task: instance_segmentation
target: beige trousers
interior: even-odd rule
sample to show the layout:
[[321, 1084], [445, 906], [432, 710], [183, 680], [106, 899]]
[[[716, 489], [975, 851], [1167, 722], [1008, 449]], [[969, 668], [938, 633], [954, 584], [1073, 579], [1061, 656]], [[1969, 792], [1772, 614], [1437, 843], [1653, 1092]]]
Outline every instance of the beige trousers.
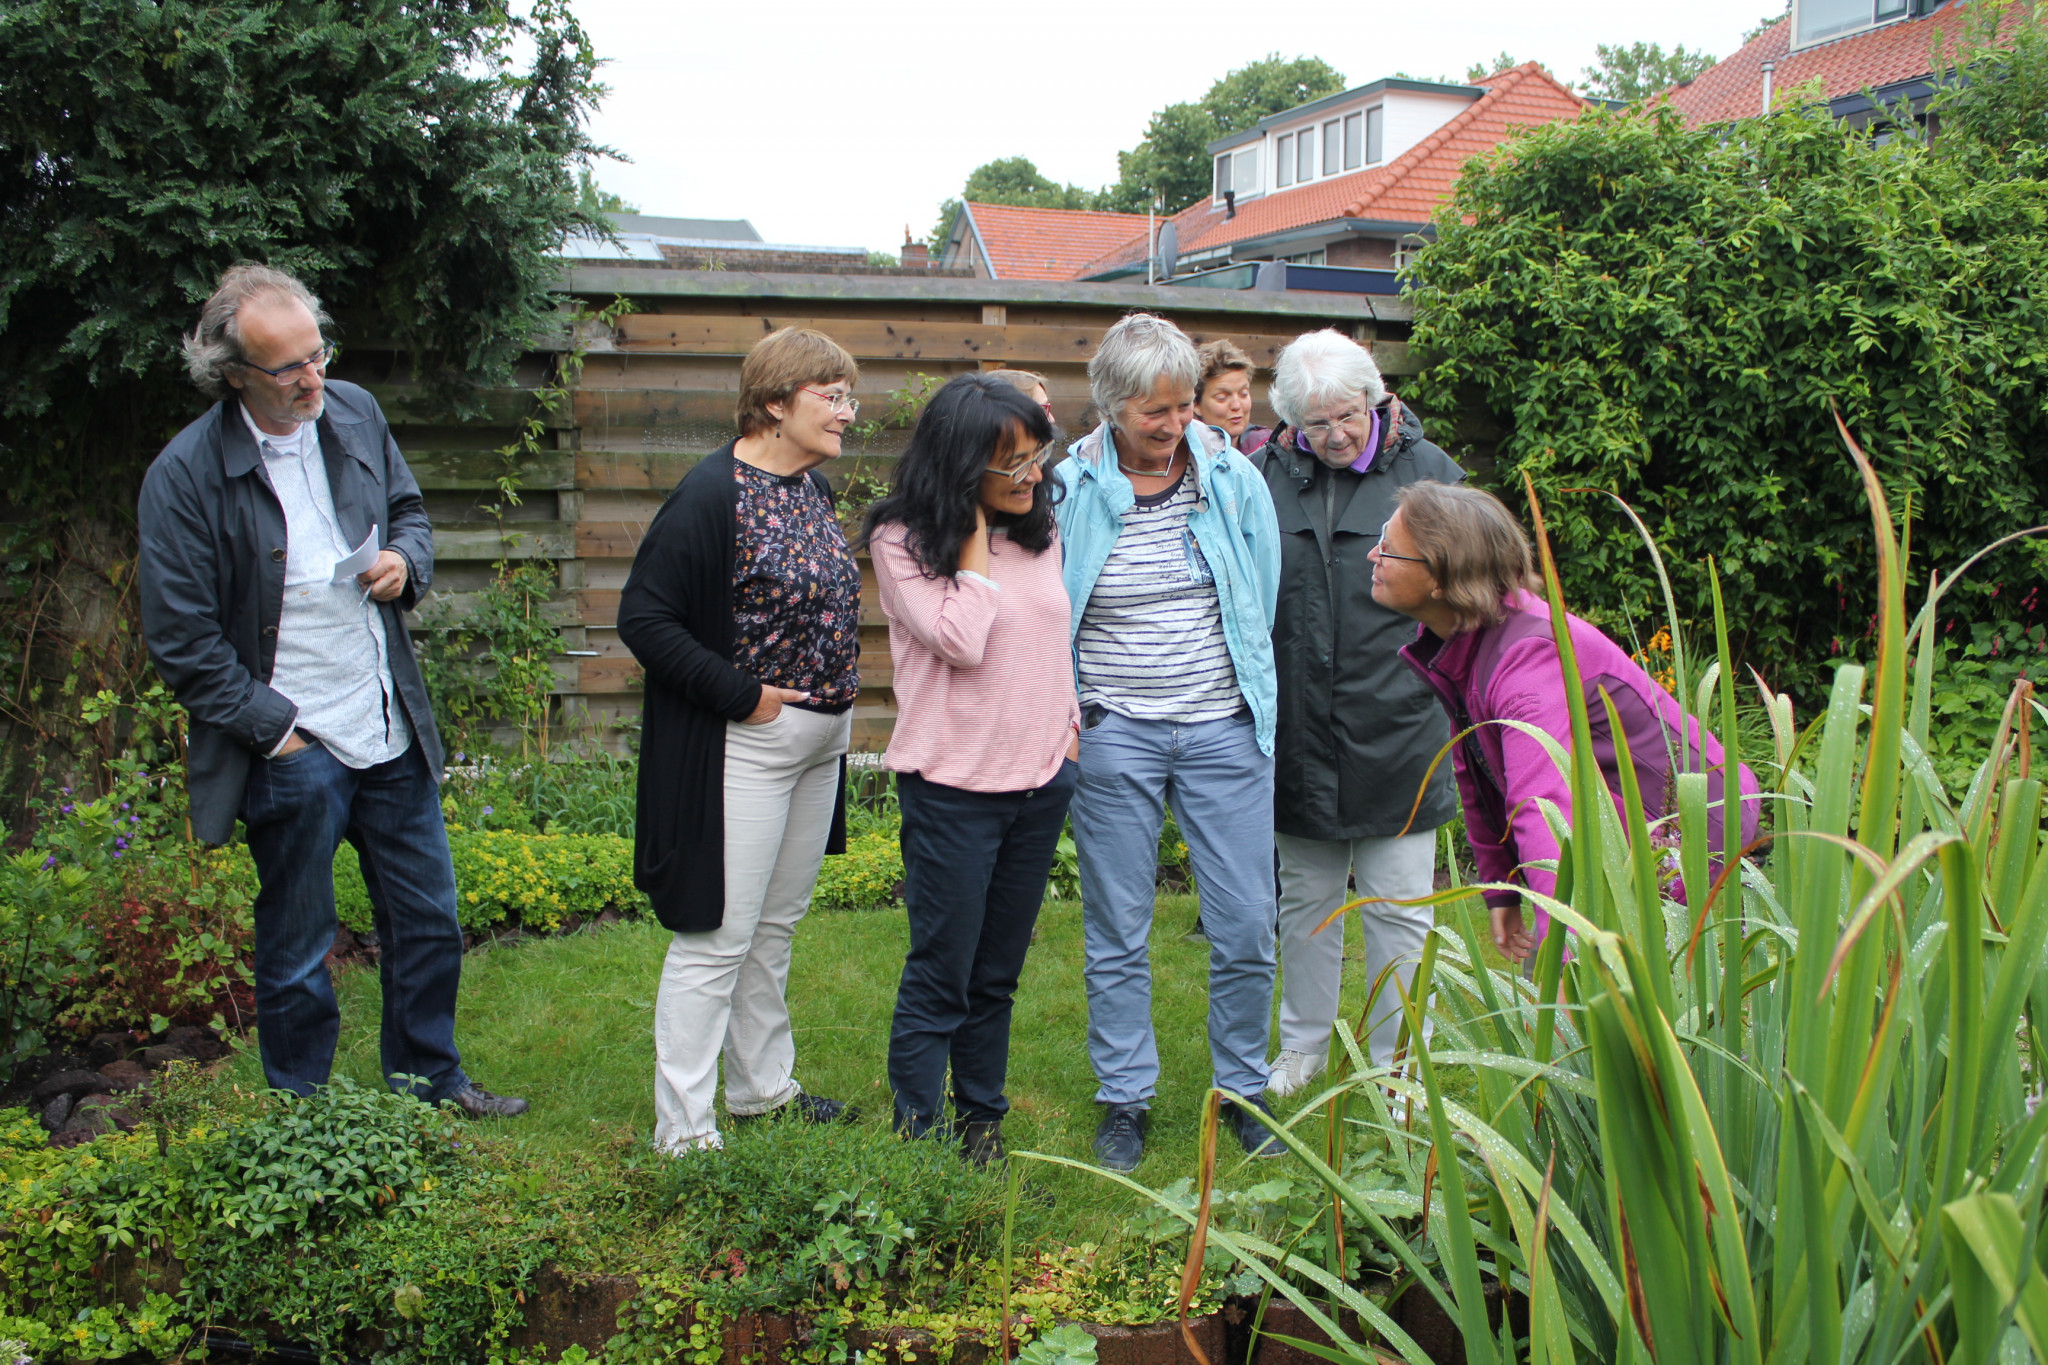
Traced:
[[728, 724], [724, 781], [724, 915], [718, 930], [675, 934], [664, 963], [655, 1012], [655, 1144], [667, 1150], [719, 1145], [714, 1103], [720, 1054], [724, 1056], [727, 1111], [736, 1116], [763, 1114], [791, 1100], [802, 1089], [793, 1078], [794, 1048], [786, 997], [794, 928], [808, 910], [838, 796], [839, 761], [849, 745], [851, 714], [824, 715], [787, 706], [765, 725]]

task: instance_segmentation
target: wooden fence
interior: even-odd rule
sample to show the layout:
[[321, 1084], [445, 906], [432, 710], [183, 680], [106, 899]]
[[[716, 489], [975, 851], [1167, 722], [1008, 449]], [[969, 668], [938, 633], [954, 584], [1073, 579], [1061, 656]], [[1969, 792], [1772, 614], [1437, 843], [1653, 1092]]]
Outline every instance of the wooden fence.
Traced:
[[[562, 720], [617, 748], [639, 712], [639, 671], [615, 632], [618, 597], [643, 532], [666, 494], [698, 458], [731, 438], [742, 356], [764, 334], [784, 325], [810, 325], [833, 336], [859, 359], [863, 423], [828, 473], [840, 487], [858, 476], [885, 477], [908, 432], [885, 419], [922, 385], [968, 370], [1011, 366], [1043, 372], [1062, 428], [1077, 434], [1093, 422], [1084, 369], [1104, 329], [1127, 312], [1144, 308], [1172, 317], [1198, 341], [1230, 336], [1266, 370], [1281, 347], [1303, 332], [1334, 326], [1368, 344], [1389, 376], [1409, 375], [1406, 301], [1358, 296], [896, 277], [818, 276], [584, 268], [568, 270], [560, 287], [565, 325], [523, 362], [519, 378], [538, 387], [572, 344], [586, 357], [570, 403], [546, 420], [545, 450], [510, 462], [501, 453], [536, 406], [529, 389], [491, 390], [472, 419], [455, 424], [426, 407], [387, 352], [346, 350], [336, 376], [365, 383], [377, 394], [426, 496], [437, 535], [436, 600], [459, 612], [487, 582], [499, 558], [543, 557], [556, 565], [558, 592], [547, 608], [560, 631], [563, 655], [557, 666]], [[894, 716], [886, 633], [868, 576], [862, 615], [862, 697], [855, 710], [855, 748], [883, 748]], [[630, 307], [611, 327], [565, 321], [622, 297]], [[497, 517], [488, 512], [508, 466], [520, 500]], [[1273, 421], [1259, 385], [1258, 421]]]

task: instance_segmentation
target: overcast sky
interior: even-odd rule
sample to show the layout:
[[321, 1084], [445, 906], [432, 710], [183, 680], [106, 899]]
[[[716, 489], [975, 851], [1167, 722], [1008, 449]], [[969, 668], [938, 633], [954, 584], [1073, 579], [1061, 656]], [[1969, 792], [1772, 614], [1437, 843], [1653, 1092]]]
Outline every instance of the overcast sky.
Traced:
[[898, 249], [906, 227], [922, 238], [973, 167], [996, 158], [1024, 154], [1055, 180], [1095, 188], [1117, 178], [1116, 152], [1137, 144], [1154, 109], [1197, 98], [1224, 72], [1269, 53], [1321, 56], [1355, 86], [1398, 71], [1453, 76], [1503, 50], [1576, 82], [1600, 43], [1652, 42], [1728, 55], [1774, 0], [1698, 0], [1669, 6], [1634, 0], [1365, 0], [1361, 3], [1297, 0], [1144, 4], [1118, 0], [975, 4], [813, 3], [809, 0], [576, 0], [575, 7], [603, 58], [610, 93], [594, 122], [594, 136], [631, 159], [597, 166], [598, 182], [653, 215], [749, 219], [768, 242]]

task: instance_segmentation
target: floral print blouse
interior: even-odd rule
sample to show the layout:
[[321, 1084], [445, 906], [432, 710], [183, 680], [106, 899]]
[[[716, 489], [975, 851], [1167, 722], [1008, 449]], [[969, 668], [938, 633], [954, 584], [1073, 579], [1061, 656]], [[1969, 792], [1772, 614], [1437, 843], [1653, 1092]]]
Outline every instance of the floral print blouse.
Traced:
[[781, 476], [735, 459], [734, 469], [739, 488], [734, 564], [735, 666], [766, 684], [811, 692], [809, 708], [836, 714], [850, 708], [858, 692], [860, 572], [827, 499], [807, 474]]

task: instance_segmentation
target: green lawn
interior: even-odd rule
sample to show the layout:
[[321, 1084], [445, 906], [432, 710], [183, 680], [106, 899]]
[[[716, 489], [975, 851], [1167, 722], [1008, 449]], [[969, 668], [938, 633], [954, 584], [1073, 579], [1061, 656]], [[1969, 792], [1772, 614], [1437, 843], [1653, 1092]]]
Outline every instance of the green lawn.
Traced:
[[[540, 1149], [589, 1149], [595, 1138], [624, 1131], [645, 1140], [653, 1131], [651, 1017], [667, 932], [650, 923], [633, 923], [556, 938], [494, 945], [472, 952], [465, 965], [457, 1032], [467, 1071], [491, 1090], [528, 1097], [534, 1109], [504, 1129]], [[812, 914], [798, 928], [790, 993], [798, 1050], [797, 1076], [807, 1090], [860, 1104], [864, 1123], [885, 1127], [891, 1113], [886, 1071], [888, 1028], [907, 935], [906, 915], [899, 910]], [[1011, 1148], [1087, 1159], [1099, 1113], [1087, 1058], [1081, 910], [1077, 903], [1048, 903], [1019, 990], [1010, 1069], [1012, 1111], [1004, 1132]], [[1135, 1178], [1156, 1188], [1196, 1172], [1199, 1112], [1210, 1078], [1206, 1025], [1207, 944], [1183, 937], [1197, 913], [1194, 897], [1161, 896], [1153, 934], [1154, 1010], [1163, 1070], [1145, 1160]], [[1106, 1181], [1046, 1165], [1026, 1172], [1053, 1193], [1070, 1242], [1102, 1240], [1121, 1222], [1134, 1197]], [[378, 986], [374, 970], [351, 968], [337, 980], [345, 1018], [337, 1071], [376, 1085]], [[1347, 946], [1345, 1010], [1354, 1021], [1364, 990], [1354, 918]], [[235, 1062], [242, 1085], [261, 1086], [253, 1049]], [[1243, 1154], [1228, 1136], [1219, 1150], [1228, 1164]]]

